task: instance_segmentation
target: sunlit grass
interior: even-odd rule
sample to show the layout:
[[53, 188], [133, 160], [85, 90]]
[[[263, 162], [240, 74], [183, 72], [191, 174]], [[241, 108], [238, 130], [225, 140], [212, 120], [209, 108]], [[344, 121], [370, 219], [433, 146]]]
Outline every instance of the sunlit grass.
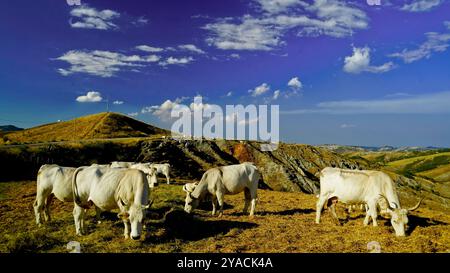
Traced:
[[[204, 204], [201, 209], [196, 210], [193, 217], [188, 216], [182, 211], [184, 204], [184, 193], [181, 189], [181, 181], [176, 185], [162, 184], [152, 192], [153, 204], [146, 221], [146, 229], [141, 240], [136, 242], [123, 239], [123, 225], [114, 213], [104, 213], [101, 225], [96, 223], [93, 209], [88, 212], [87, 219], [88, 235], [80, 237], [75, 235], [72, 214], [72, 204], [55, 201], [52, 205], [53, 222], [40, 227], [35, 226], [32, 205], [34, 200], [35, 182], [16, 183], [14, 187], [8, 187], [3, 194], [14, 198], [0, 201], [0, 252], [68, 252], [67, 243], [71, 241], [79, 241], [83, 252], [258, 252], [368, 252], [367, 244], [372, 241], [379, 242], [383, 252], [450, 252], [450, 218], [448, 210], [432, 209], [427, 202], [410, 216], [410, 227], [407, 238], [399, 238], [395, 236], [388, 220], [379, 218], [379, 227], [363, 226], [363, 212], [355, 212], [348, 216], [341, 204], [338, 213], [343, 225], [338, 227], [332, 220], [329, 212], [324, 211], [321, 225], [314, 224], [316, 196], [300, 193], [287, 193], [264, 190], [259, 190], [259, 201], [254, 219], [242, 214], [243, 202], [243, 195], [226, 196], [224, 216], [220, 218], [210, 216], [210, 204]], [[412, 206], [417, 200], [401, 198], [402, 203], [405, 207]]]

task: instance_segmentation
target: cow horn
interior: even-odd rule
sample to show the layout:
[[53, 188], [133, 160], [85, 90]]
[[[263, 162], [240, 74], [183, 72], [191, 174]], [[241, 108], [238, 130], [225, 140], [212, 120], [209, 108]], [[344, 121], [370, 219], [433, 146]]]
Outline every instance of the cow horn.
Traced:
[[[391, 207], [390, 203], [386, 197], [384, 195], [380, 194], [381, 197], [386, 200], [386, 202], [388, 206], [388, 208], [392, 210], [392, 209], [396, 209], [392, 207]], [[397, 207], [397, 204], [394, 203], [396, 207]]]
[[413, 211], [417, 209], [421, 204], [421, 202], [422, 202], [424, 198], [422, 197], [417, 204], [413, 207], [408, 209], [408, 211]]
[[146, 209], [150, 208], [154, 201], [155, 200], [150, 200], [148, 204], [144, 206], [142, 207]]

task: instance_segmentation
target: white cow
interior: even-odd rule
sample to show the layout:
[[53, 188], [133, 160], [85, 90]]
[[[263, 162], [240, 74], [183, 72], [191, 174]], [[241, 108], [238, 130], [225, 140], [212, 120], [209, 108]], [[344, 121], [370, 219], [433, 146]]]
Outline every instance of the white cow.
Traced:
[[158, 174], [162, 174], [166, 177], [167, 183], [168, 184], [170, 184], [170, 174], [169, 176], [170, 171], [170, 167], [171, 167], [169, 163], [159, 164], [154, 163], [149, 165], [157, 170], [156, 173]]
[[373, 226], [377, 226], [377, 204], [380, 199], [386, 199], [388, 206], [387, 212], [391, 215], [391, 223], [397, 236], [405, 236], [405, 227], [408, 221], [407, 213], [418, 208], [422, 200], [415, 206], [410, 209], [401, 209], [399, 199], [392, 180], [388, 175], [380, 171], [369, 171], [349, 170], [327, 167], [322, 170], [320, 174], [320, 194], [316, 209], [316, 223], [320, 223], [321, 212], [326, 202], [331, 202], [331, 211], [334, 218], [339, 222], [335, 210], [335, 205], [338, 200], [346, 204], [363, 203], [367, 204], [368, 208], [363, 224], [368, 225], [371, 216], [373, 222]]
[[[39, 226], [42, 224], [41, 215], [43, 213], [45, 221], [51, 221], [50, 210], [50, 205], [54, 196], [59, 200], [63, 202], [73, 202], [72, 181], [72, 177], [76, 169], [72, 167], [64, 167], [53, 164], [50, 165], [46, 164], [39, 169], [37, 179], [37, 184], [36, 199], [33, 205], [35, 214], [36, 222]], [[96, 220], [101, 224], [100, 217], [101, 210], [95, 206], [96, 212]], [[109, 168], [109, 165], [92, 164], [91, 166], [105, 167]], [[153, 175], [153, 180], [156, 180], [156, 175]], [[81, 168], [86, 168], [86, 166]]]
[[38, 172], [37, 179], [37, 183], [36, 198], [34, 204], [33, 204], [36, 221], [38, 225], [42, 224], [41, 216], [44, 215], [44, 221], [51, 221], [50, 210], [50, 204], [54, 196], [59, 200], [65, 202], [73, 201], [71, 179], [72, 181], [72, 176], [76, 169], [71, 167], [64, 167], [56, 165], [50, 165], [46, 164], [41, 166]]
[[132, 166], [134, 164], [136, 164], [136, 162], [129, 162], [117, 161], [113, 161], [112, 163], [111, 161], [110, 167], [113, 168], [128, 168]]
[[262, 176], [256, 166], [251, 163], [243, 163], [239, 164], [213, 168], [206, 171], [202, 177], [201, 181], [196, 185], [191, 183], [184, 186], [182, 190], [186, 191], [185, 210], [187, 213], [191, 213], [208, 194], [212, 197], [212, 204], [213, 206], [212, 215], [215, 215], [216, 209], [216, 201], [220, 207], [219, 217], [223, 215], [224, 195], [237, 194], [244, 191], [245, 197], [244, 213], [247, 213], [249, 205], [251, 204], [250, 216], [254, 215], [256, 204], [258, 183]]
[[119, 209], [119, 218], [123, 219], [124, 227], [124, 235], [126, 239], [130, 237], [134, 240], [138, 240], [141, 236], [143, 219], [145, 214], [144, 211], [148, 206], [148, 201], [149, 188], [146, 176], [142, 171], [134, 169], [118, 168], [111, 168], [99, 166], [92, 166], [87, 168], [78, 168], [74, 173], [72, 183], [75, 206], [73, 212], [75, 222], [76, 234], [81, 235], [85, 233], [84, 222], [84, 218], [85, 210], [89, 208], [92, 204], [104, 211], [109, 211]]
[[158, 185], [157, 184], [157, 170], [154, 166], [153, 168], [150, 163], [143, 163], [127, 162], [113, 161], [115, 162], [111, 162], [111, 168], [126, 168], [137, 169], [143, 171], [146, 175], [147, 173], [147, 179], [149, 183], [149, 188], [153, 188]]

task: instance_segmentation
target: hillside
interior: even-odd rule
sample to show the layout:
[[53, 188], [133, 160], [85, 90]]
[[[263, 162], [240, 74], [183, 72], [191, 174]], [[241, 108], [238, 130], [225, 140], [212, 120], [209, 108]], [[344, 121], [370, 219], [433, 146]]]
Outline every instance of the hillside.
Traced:
[[24, 129], [22, 128], [20, 128], [13, 125], [0, 125], [0, 132], [7, 132], [20, 131]]
[[145, 137], [155, 135], [164, 135], [169, 133], [167, 131], [142, 122], [121, 114], [120, 113], [102, 113], [85, 116], [67, 121], [47, 124], [16, 132], [11, 133], [3, 137], [3, 140], [0, 139], [0, 144], [5, 143], [9, 143], [13, 144], [20, 143], [30, 143], [49, 142], [75, 140], [97, 139], [110, 138]]

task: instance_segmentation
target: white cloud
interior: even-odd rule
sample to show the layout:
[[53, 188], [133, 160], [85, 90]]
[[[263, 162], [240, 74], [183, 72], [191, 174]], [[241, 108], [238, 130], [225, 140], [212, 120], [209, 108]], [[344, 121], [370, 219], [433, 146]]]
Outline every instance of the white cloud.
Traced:
[[70, 64], [69, 69], [58, 69], [59, 73], [66, 76], [76, 73], [84, 73], [102, 77], [111, 77], [113, 76], [122, 69], [131, 68], [142, 67], [149, 63], [158, 62], [161, 57], [154, 55], [145, 56], [133, 55], [126, 55], [119, 53], [107, 51], [93, 50], [95, 51], [86, 51], [72, 50], [55, 59], [57, 60], [64, 61]]
[[131, 23], [135, 25], [137, 26], [140, 26], [147, 25], [149, 21], [148, 19], [142, 16], [138, 18]]
[[350, 128], [354, 128], [357, 126], [353, 124], [342, 124], [341, 123], [340, 128], [345, 129]]
[[83, 95], [76, 98], [76, 101], [84, 103], [87, 102], [101, 102], [103, 99], [100, 92], [92, 91], [88, 91], [86, 95]]
[[194, 45], [192, 44], [187, 44], [183, 45], [179, 45], [178, 48], [182, 50], [185, 50], [200, 54], [205, 54], [205, 52]]
[[112, 103], [115, 105], [121, 105], [125, 102], [117, 100]]
[[135, 49], [138, 49], [145, 52], [151, 52], [153, 53], [165, 51], [164, 50], [163, 48], [149, 46], [147, 45], [140, 45], [135, 47], [137, 48]]
[[298, 77], [295, 77], [293, 78], [289, 81], [287, 85], [292, 88], [297, 90], [301, 89], [303, 85], [302, 84]]
[[163, 61], [159, 62], [159, 65], [163, 66], [174, 65], [183, 65], [188, 64], [194, 61], [194, 58], [190, 57], [191, 56], [187, 57], [176, 58], [171, 56], [172, 57], [170, 57]]
[[115, 29], [119, 27], [111, 21], [121, 16], [119, 13], [115, 11], [106, 9], [106, 10], [99, 11], [94, 8], [89, 7], [85, 5], [77, 7], [71, 10], [70, 14], [74, 17], [78, 18], [78, 21], [72, 22], [72, 19], [70, 23], [71, 27], [76, 28], [97, 29], [102, 30]]
[[235, 59], [240, 59], [241, 58], [239, 54], [235, 53], [231, 54], [230, 53], [230, 58]]
[[[368, 25], [368, 18], [365, 12], [342, 1], [334, 0], [316, 0], [311, 4], [301, 1], [277, 0], [256, 0], [267, 13], [255, 16], [245, 15], [239, 18], [222, 18], [215, 21], [217, 22], [206, 24], [203, 29], [209, 30], [210, 34], [206, 41], [208, 44], [224, 50], [260, 50], [267, 51], [272, 50], [284, 44], [283, 37], [288, 31], [296, 30], [299, 36], [314, 36], [325, 35], [335, 37], [343, 37], [351, 35], [357, 30], [367, 29]], [[299, 6], [295, 10], [278, 14], [280, 12], [285, 11], [293, 6]]]
[[371, 66], [370, 48], [366, 47], [362, 48], [357, 48], [353, 47], [353, 55], [345, 57], [343, 70], [346, 72], [351, 73], [357, 74], [363, 72], [379, 73], [383, 73], [391, 70], [395, 67], [392, 62], [388, 62], [382, 65], [378, 66]]
[[183, 97], [181, 98], [177, 98], [173, 101], [169, 99], [168, 99], [160, 105], [149, 106], [147, 107], [142, 108], [141, 112], [142, 114], [149, 113], [155, 116], [156, 116], [162, 120], [167, 121], [171, 120], [171, 111], [175, 108], [179, 106], [183, 101], [187, 99], [187, 97]]
[[450, 113], [450, 91], [442, 92], [426, 94], [415, 96], [405, 97], [392, 99], [362, 100], [353, 100], [327, 101], [319, 103], [315, 109], [304, 109], [285, 111], [281, 112], [284, 114], [320, 113], [337, 114], [437, 114]]
[[247, 91], [254, 97], [256, 97], [264, 94], [270, 90], [270, 86], [268, 84], [264, 83], [254, 89]]
[[276, 92], [275, 90], [272, 98], [273, 100], [277, 100], [280, 96], [281, 95], [281, 91], [280, 90], [276, 90]]
[[233, 22], [230, 18], [220, 19], [216, 22], [202, 27], [210, 32], [210, 36], [205, 40], [209, 45], [213, 45], [218, 48], [224, 50], [264, 50], [266, 51], [271, 50], [281, 44], [280, 36], [281, 34], [280, 30], [273, 27], [262, 24], [259, 20], [249, 15], [247, 15], [237, 22]]
[[230, 91], [226, 94], [226, 97], [231, 97], [233, 93], [234, 92]]
[[135, 117], [139, 115], [139, 113], [137, 112], [131, 112], [133, 113], [129, 113], [126, 115], [133, 117]]
[[258, 3], [265, 12], [272, 14], [274, 14], [287, 11], [290, 8], [296, 5], [302, 4], [303, 2], [304, 1], [294, 0], [253, 0]]
[[411, 3], [406, 4], [401, 7], [401, 10], [412, 12], [423, 12], [428, 11], [437, 6], [438, 6], [444, 2], [443, 0], [413, 0], [409, 2]]
[[[425, 34], [427, 40], [423, 43], [416, 49], [409, 50], [405, 48], [403, 51], [391, 54], [390, 57], [394, 57], [402, 59], [406, 63], [411, 63], [420, 60], [424, 58], [430, 58], [433, 53], [443, 52], [447, 50], [450, 45], [450, 33], [445, 33], [429, 32]], [[450, 29], [448, 22], [443, 23]]]

